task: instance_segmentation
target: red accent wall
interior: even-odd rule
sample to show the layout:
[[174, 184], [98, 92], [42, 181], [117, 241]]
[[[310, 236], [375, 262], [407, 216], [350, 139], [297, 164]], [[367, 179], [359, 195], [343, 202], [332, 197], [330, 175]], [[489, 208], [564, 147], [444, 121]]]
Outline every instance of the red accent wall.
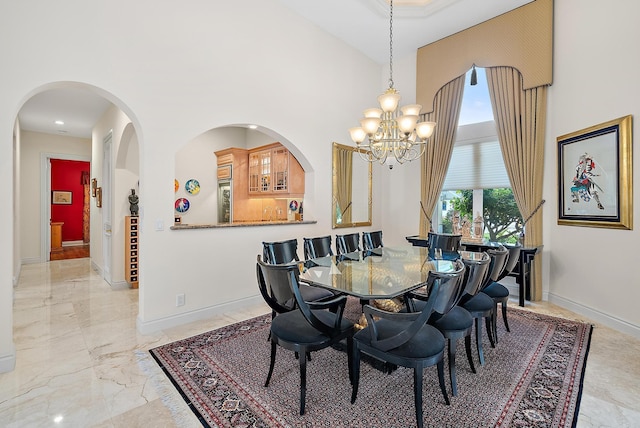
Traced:
[[90, 172], [90, 163], [86, 162], [55, 159], [51, 159], [51, 190], [72, 191], [72, 205], [67, 205], [51, 204], [51, 222], [64, 222], [62, 229], [62, 241], [83, 241], [83, 220], [84, 190], [81, 179], [83, 171]]

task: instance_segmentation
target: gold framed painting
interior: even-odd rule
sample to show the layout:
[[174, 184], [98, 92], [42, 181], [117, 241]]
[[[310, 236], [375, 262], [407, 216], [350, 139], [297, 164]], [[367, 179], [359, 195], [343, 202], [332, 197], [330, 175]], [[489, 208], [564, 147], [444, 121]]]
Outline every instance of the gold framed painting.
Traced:
[[58, 191], [54, 190], [53, 192], [52, 190], [52, 199], [51, 197], [52, 204], [57, 205], [72, 205], [72, 192], [70, 191]]
[[632, 116], [628, 115], [581, 130], [557, 137], [558, 149], [558, 186], [559, 192], [558, 215], [558, 225], [564, 225], [632, 230], [633, 226], [633, 208], [632, 145]]

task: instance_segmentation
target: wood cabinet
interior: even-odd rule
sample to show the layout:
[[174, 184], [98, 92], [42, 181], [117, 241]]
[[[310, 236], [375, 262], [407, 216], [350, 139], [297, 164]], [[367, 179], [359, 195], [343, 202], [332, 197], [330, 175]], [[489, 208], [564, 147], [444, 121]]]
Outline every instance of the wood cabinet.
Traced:
[[[229, 222], [246, 221], [246, 208], [248, 196], [248, 150], [239, 148], [230, 148], [214, 152], [217, 158], [217, 175], [219, 187], [221, 183], [231, 183], [231, 205], [232, 207]], [[218, 222], [224, 222], [219, 217]]]
[[248, 192], [250, 196], [274, 196], [303, 197], [304, 193], [304, 171], [298, 161], [290, 153], [286, 148], [279, 143], [274, 143], [269, 145], [253, 149], [249, 151], [248, 159], [249, 181]]
[[51, 252], [53, 253], [62, 251], [62, 227], [65, 222], [50, 222], [51, 234]]
[[139, 278], [139, 216], [125, 216], [125, 280], [131, 284], [132, 288], [138, 288]]

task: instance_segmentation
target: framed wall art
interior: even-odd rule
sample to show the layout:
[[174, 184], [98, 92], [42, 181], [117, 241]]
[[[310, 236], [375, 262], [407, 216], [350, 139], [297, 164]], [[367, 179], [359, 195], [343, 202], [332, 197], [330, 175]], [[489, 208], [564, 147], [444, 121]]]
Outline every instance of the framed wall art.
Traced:
[[54, 191], [56, 190], [52, 191], [52, 204], [61, 205], [71, 205], [72, 203], [72, 192], [70, 191]]
[[631, 230], [633, 226], [632, 136], [632, 115], [623, 117], [558, 137], [558, 189], [559, 193], [558, 216], [558, 225], [566, 225], [623, 229]]

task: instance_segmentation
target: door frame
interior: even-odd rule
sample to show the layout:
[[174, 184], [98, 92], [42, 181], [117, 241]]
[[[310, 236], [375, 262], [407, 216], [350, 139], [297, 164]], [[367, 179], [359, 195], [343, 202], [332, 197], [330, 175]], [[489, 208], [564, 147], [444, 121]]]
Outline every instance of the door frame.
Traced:
[[40, 176], [41, 180], [40, 187], [40, 227], [41, 231], [40, 254], [40, 262], [46, 262], [50, 261], [50, 247], [51, 235], [50, 231], [51, 209], [51, 159], [67, 160], [87, 162], [91, 163], [91, 156], [57, 153], [44, 152], [40, 154]]

